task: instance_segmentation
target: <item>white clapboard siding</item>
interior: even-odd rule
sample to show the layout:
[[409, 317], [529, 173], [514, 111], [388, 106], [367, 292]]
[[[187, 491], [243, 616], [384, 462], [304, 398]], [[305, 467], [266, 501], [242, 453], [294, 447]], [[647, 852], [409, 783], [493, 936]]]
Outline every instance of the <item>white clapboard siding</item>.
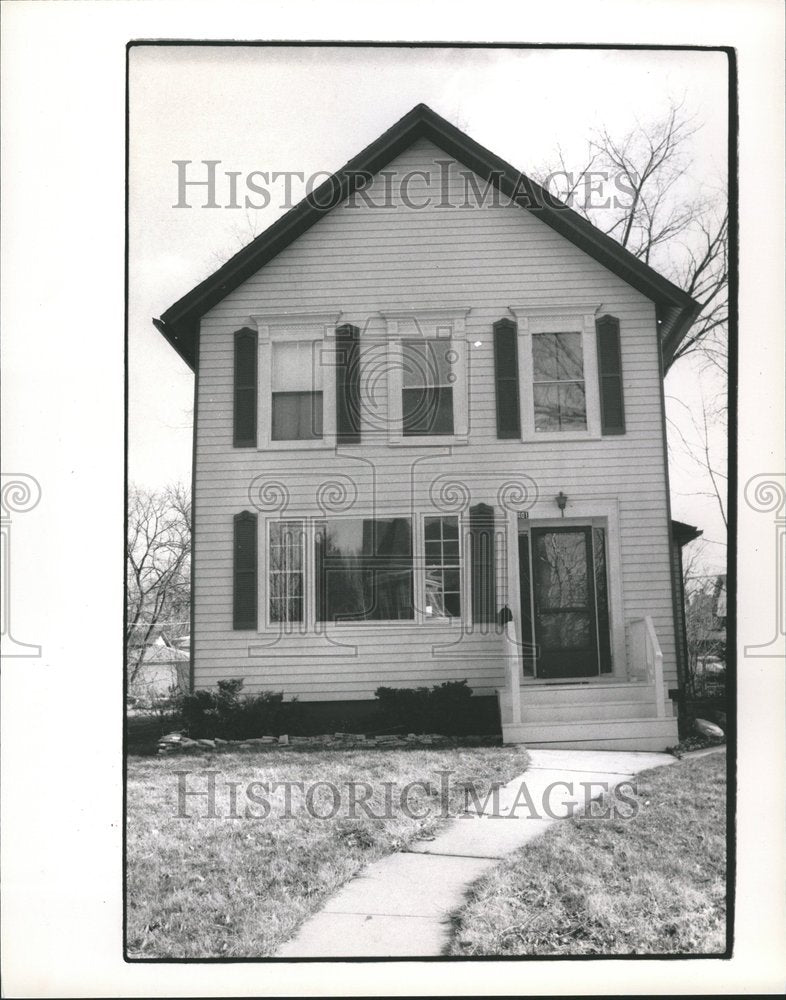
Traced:
[[[563, 491], [576, 500], [618, 501], [625, 619], [651, 615], [663, 650], [666, 682], [676, 681], [675, 646], [669, 556], [669, 530], [655, 310], [651, 302], [525, 210], [505, 205], [468, 209], [372, 209], [340, 205], [210, 311], [202, 320], [199, 353], [195, 502], [195, 684], [210, 687], [222, 678], [244, 676], [247, 690], [272, 689], [306, 700], [369, 698], [380, 684], [413, 686], [466, 678], [477, 694], [492, 694], [506, 682], [501, 644], [497, 634], [467, 636], [453, 651], [433, 652], [457, 631], [431, 625], [355, 626], [338, 647], [315, 635], [285, 635], [273, 646], [263, 645], [272, 637], [232, 631], [232, 518], [239, 510], [252, 509], [248, 487], [259, 475], [288, 484], [289, 516], [316, 516], [315, 485], [341, 474], [356, 479], [361, 501], [371, 503], [370, 461], [375, 469], [377, 510], [381, 513], [424, 509], [424, 478], [411, 494], [410, 473], [416, 460], [429, 475], [470, 479], [473, 502], [494, 503], [498, 486], [519, 472], [535, 479], [544, 498]], [[367, 437], [351, 456], [327, 451], [258, 451], [232, 448], [233, 333], [261, 310], [341, 312], [341, 320], [361, 327], [364, 351], [380, 349], [373, 337], [384, 331], [381, 311], [421, 307], [471, 308], [467, 321], [469, 445], [451, 448], [393, 447]], [[590, 441], [542, 442], [496, 440], [492, 325], [512, 304], [569, 308], [589, 302], [620, 318], [627, 434]], [[431, 186], [417, 176], [410, 185], [410, 198], [440, 200], [438, 159], [446, 158], [433, 144], [421, 139], [386, 168], [397, 173], [431, 170]], [[498, 605], [506, 603], [506, 566], [498, 559]], [[463, 200], [463, 183], [454, 175], [451, 197]], [[369, 191], [379, 202], [378, 177]], [[263, 607], [264, 580], [260, 577], [260, 603]], [[378, 402], [385, 404], [384, 384]]]

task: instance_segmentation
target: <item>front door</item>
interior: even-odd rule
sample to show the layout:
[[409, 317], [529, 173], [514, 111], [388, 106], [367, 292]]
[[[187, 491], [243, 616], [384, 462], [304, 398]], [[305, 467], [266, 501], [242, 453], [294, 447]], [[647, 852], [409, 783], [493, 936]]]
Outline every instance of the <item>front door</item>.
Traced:
[[589, 526], [534, 528], [519, 538], [522, 637], [531, 636], [537, 652], [528, 665], [525, 654], [524, 673], [544, 679], [591, 677], [611, 669], [605, 570], [605, 531]]

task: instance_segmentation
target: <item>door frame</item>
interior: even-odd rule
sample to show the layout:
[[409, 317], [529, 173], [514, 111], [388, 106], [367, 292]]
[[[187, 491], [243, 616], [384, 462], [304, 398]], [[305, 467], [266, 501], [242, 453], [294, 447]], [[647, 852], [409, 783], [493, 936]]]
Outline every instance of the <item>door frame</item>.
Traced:
[[522, 684], [595, 683], [600, 684], [627, 680], [626, 638], [619, 522], [619, 505], [617, 500], [569, 500], [570, 516], [561, 517], [553, 499], [540, 499], [530, 506], [525, 519], [521, 512], [509, 511], [507, 521], [508, 544], [507, 555], [509, 605], [513, 614], [517, 637], [521, 640], [522, 634], [518, 546], [519, 524], [524, 523], [534, 528], [600, 526], [606, 529], [607, 563], [607, 576], [610, 642], [612, 659], [612, 671], [598, 676], [558, 679], [521, 677]]

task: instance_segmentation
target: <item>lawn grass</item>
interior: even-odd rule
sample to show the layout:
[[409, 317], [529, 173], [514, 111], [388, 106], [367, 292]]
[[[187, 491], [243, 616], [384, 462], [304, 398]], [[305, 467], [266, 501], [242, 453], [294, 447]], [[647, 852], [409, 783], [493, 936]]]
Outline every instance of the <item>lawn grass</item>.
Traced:
[[476, 883], [464, 908], [457, 914], [450, 953], [457, 956], [500, 955], [682, 954], [719, 953], [725, 950], [726, 847], [725, 828], [726, 752], [683, 761], [636, 775], [638, 813], [629, 820], [607, 820], [577, 817], [557, 823], [541, 838], [517, 852]]
[[[463, 788], [470, 783], [484, 796], [494, 782], [506, 782], [526, 769], [526, 751], [513, 747], [462, 747], [449, 749], [289, 750], [129, 758], [127, 777], [127, 952], [129, 958], [268, 957], [342, 885], [367, 864], [397, 850], [416, 838], [427, 838], [465, 805]], [[340, 805], [334, 818], [319, 819], [310, 814], [303, 794], [293, 787], [288, 810], [283, 788], [265, 795], [258, 787], [252, 792], [269, 803], [269, 816], [261, 818], [264, 807], [248, 799], [246, 788], [250, 782], [332, 782], [340, 791]], [[368, 806], [376, 816], [385, 813], [386, 795], [394, 802], [389, 816], [372, 818], [358, 805], [351, 817], [348, 784], [363, 781], [373, 787]], [[216, 771], [215, 818], [208, 818], [207, 795], [185, 797], [186, 818], [179, 818], [178, 783], [184, 781], [186, 790], [207, 791], [208, 771]], [[327, 816], [336, 807], [331, 790], [322, 786], [313, 797], [311, 811]], [[411, 816], [400, 810], [400, 792], [409, 782], [430, 782], [431, 791], [415, 786], [408, 796]], [[229, 782], [238, 782], [235, 812], [240, 818], [231, 818]], [[450, 771], [448, 809], [442, 801], [443, 771]]]

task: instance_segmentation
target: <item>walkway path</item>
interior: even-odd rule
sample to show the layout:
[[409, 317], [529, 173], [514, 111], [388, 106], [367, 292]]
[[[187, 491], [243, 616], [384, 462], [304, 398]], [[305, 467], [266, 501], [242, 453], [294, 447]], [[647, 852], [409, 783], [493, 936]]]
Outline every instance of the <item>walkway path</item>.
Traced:
[[[494, 801], [489, 799], [485, 811], [454, 819], [432, 840], [415, 841], [407, 850], [389, 856], [367, 867], [333, 896], [319, 913], [308, 920], [294, 937], [280, 948], [275, 957], [420, 957], [441, 955], [449, 942], [451, 930], [450, 914], [462, 906], [468, 887], [508, 853], [529, 842], [568, 813], [568, 801], [583, 804], [587, 782], [598, 783], [590, 788], [591, 798], [644, 770], [676, 762], [674, 756], [658, 753], [601, 751], [531, 750], [529, 769], [500, 789], [497, 816], [492, 816]], [[547, 800], [555, 819], [544, 816], [543, 794], [554, 782], [563, 783], [549, 790]], [[540, 818], [531, 816], [530, 801]]]

